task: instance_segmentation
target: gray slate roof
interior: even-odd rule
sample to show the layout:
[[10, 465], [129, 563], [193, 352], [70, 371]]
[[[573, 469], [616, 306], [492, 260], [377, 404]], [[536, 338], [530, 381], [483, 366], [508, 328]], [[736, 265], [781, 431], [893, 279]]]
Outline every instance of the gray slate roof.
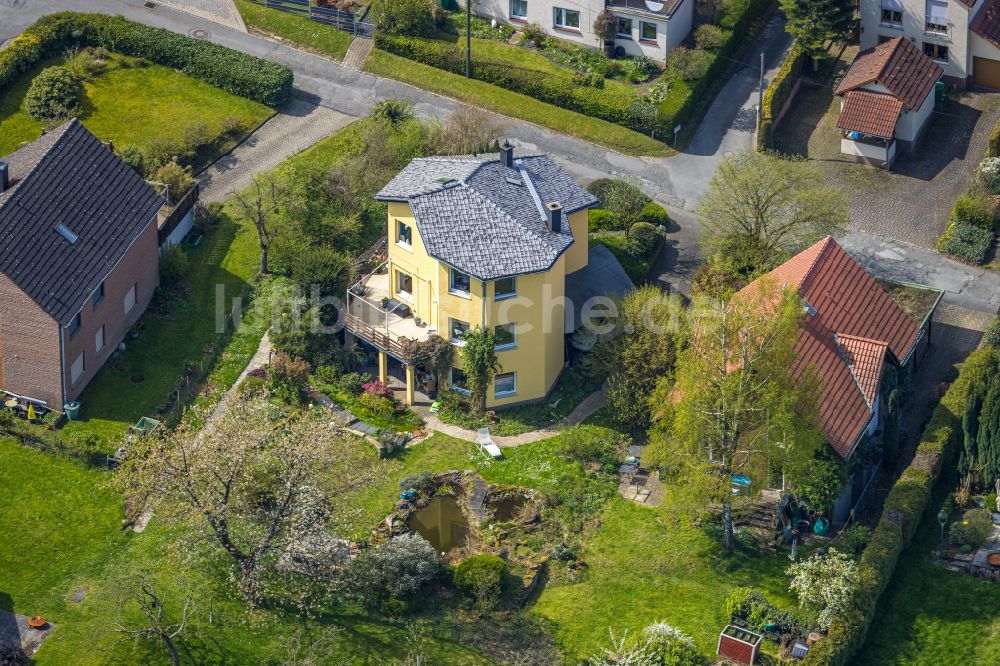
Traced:
[[[574, 242], [567, 215], [595, 206], [599, 201], [549, 158], [543, 155], [516, 157], [514, 168], [507, 168], [495, 154], [478, 156], [433, 157], [415, 159], [375, 196], [381, 201], [407, 201], [413, 210], [420, 235], [430, 255], [483, 281], [549, 270], [559, 257]], [[550, 230], [538, 206], [557, 201], [563, 206], [563, 224], [559, 234]], [[525, 174], [538, 195], [538, 204], [524, 180]]]
[[[165, 201], [142, 178], [75, 119], [0, 160], [8, 162], [12, 178], [11, 187], [0, 196], [0, 273], [4, 274], [60, 324], [67, 324], [146, 228]], [[72, 244], [56, 230], [61, 223], [79, 238]]]

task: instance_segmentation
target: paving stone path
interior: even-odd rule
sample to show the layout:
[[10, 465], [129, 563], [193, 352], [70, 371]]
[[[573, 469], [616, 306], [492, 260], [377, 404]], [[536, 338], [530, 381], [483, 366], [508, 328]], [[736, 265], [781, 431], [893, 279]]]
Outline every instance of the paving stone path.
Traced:
[[233, 0], [155, 0], [156, 4], [161, 4], [225, 26], [234, 29], [247, 32], [245, 24]]
[[299, 99], [293, 99], [228, 154], [220, 158], [199, 175], [202, 185], [200, 200], [205, 203], [225, 200], [234, 191], [238, 191], [250, 184], [254, 175], [273, 168], [353, 121], [354, 117]]
[[347, 68], [356, 71], [362, 71], [365, 63], [373, 47], [373, 39], [362, 37], [355, 37], [346, 53], [342, 65]]

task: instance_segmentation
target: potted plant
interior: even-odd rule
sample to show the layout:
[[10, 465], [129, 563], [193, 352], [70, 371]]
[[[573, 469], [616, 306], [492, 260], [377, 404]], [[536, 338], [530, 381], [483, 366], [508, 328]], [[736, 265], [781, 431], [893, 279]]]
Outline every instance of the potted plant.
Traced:
[[388, 296], [384, 296], [381, 300], [383, 308], [388, 309], [389, 302], [390, 300]]

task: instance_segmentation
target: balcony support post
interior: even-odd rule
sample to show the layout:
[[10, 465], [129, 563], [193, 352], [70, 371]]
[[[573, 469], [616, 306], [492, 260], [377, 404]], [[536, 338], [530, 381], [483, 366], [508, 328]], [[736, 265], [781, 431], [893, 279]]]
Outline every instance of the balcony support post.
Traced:
[[380, 351], [378, 353], [378, 362], [379, 380], [384, 384], [388, 385], [388, 355], [386, 351]]
[[411, 364], [406, 364], [405, 367], [406, 385], [405, 394], [405, 404], [411, 406], [415, 404], [415, 367]]

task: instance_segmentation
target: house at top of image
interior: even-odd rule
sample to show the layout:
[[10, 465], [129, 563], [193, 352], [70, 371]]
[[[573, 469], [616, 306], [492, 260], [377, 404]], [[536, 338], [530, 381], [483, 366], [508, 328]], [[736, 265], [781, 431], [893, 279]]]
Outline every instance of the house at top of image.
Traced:
[[386, 382], [389, 362], [405, 364], [406, 402], [413, 405], [418, 373], [425, 377], [428, 371], [408, 364], [404, 344], [439, 335], [455, 345], [454, 364], [447, 377], [433, 378], [434, 386], [468, 393], [460, 351], [466, 331], [477, 326], [494, 330], [500, 370], [488, 390], [486, 406], [493, 408], [540, 400], [550, 393], [566, 364], [568, 337], [580, 327], [582, 310], [587, 300], [598, 295], [620, 296], [633, 285], [614, 256], [603, 246], [588, 247], [588, 211], [599, 201], [546, 155], [515, 156], [513, 146], [506, 142], [496, 154], [416, 158], [375, 196], [388, 204], [388, 261], [347, 290], [346, 330], [378, 350], [380, 379]]
[[0, 159], [0, 388], [55, 410], [76, 399], [143, 313], [159, 281], [157, 216], [165, 201], [128, 165], [76, 120], [72, 120]]
[[[853, 458], [866, 440], [880, 440], [888, 416], [891, 391], [907, 384], [930, 343], [932, 316], [943, 292], [927, 287], [877, 280], [843, 250], [832, 237], [827, 237], [773, 270], [765, 277], [780, 286], [796, 288], [805, 313], [795, 346], [795, 372], [800, 373], [812, 367], [822, 384], [817, 425], [834, 451], [844, 460]], [[839, 522], [845, 519], [851, 507], [860, 500], [879, 469], [880, 458], [856, 465], [854, 475], [837, 503], [834, 519]]]
[[617, 33], [614, 43], [620, 54], [634, 56], [645, 55], [661, 63], [665, 61], [668, 54], [687, 37], [692, 28], [694, 0], [589, 0], [582, 2], [570, 2], [566, 0], [482, 0], [474, 5], [474, 11], [479, 15], [521, 27], [531, 24], [538, 24], [553, 36], [586, 46], [600, 49], [603, 45], [593, 30], [594, 21], [601, 12], [608, 8], [615, 17], [617, 22]]
[[859, 53], [833, 93], [841, 99], [841, 110], [836, 127], [842, 131], [841, 152], [856, 161], [883, 168], [891, 168], [897, 156], [914, 151], [928, 126], [936, 105], [936, 85], [943, 72], [943, 68], [905, 39], [898, 37]]
[[903, 37], [942, 66], [944, 82], [962, 88], [973, 86], [1000, 90], [1000, 0], [860, 0], [861, 49], [867, 49], [898, 37]]

